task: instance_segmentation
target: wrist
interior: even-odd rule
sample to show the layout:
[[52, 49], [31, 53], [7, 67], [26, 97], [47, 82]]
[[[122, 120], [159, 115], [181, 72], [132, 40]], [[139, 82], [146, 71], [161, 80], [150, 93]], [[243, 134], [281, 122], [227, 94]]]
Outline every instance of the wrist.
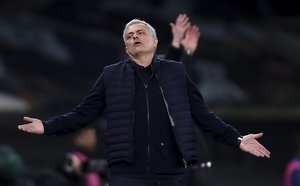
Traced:
[[189, 49], [185, 51], [187, 52], [186, 53], [189, 55], [193, 55], [193, 51]]
[[193, 55], [194, 51], [190, 49], [186, 48], [187, 49], [184, 49], [186, 53], [186, 54], [191, 55]]
[[243, 139], [243, 136], [241, 136], [237, 138], [237, 147], [240, 147], [241, 143]]
[[180, 48], [180, 41], [173, 40], [172, 42], [172, 46], [176, 48]]

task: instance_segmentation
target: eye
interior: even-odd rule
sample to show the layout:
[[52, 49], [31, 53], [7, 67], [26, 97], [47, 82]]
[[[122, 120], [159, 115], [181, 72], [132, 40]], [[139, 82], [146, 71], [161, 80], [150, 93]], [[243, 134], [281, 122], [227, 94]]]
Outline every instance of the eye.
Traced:
[[139, 31], [138, 34], [140, 35], [144, 35], [146, 33], [143, 31]]
[[132, 33], [131, 35], [129, 35], [128, 34], [127, 39], [132, 39], [133, 37]]

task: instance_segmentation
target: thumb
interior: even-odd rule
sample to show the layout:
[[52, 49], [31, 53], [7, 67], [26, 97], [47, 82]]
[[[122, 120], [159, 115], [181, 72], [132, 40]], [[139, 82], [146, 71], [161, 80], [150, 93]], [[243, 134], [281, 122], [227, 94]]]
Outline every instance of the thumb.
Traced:
[[170, 25], [172, 29], [175, 25], [174, 24], [174, 23], [171, 22]]
[[259, 133], [257, 134], [253, 134], [253, 137], [257, 139], [257, 138], [261, 138], [263, 135], [263, 133]]
[[24, 118], [23, 116], [23, 120], [29, 122], [33, 122], [34, 120], [34, 118], [28, 117], [25, 116]]

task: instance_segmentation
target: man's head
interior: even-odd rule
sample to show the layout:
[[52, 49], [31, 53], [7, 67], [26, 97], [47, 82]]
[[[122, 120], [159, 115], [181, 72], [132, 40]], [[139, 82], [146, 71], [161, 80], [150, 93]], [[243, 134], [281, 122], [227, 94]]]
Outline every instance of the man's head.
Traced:
[[154, 53], [156, 49], [158, 42], [155, 29], [149, 24], [144, 21], [138, 19], [134, 19], [127, 23], [123, 32], [123, 38], [125, 45], [125, 49], [128, 55], [131, 56], [135, 56], [144, 53]]

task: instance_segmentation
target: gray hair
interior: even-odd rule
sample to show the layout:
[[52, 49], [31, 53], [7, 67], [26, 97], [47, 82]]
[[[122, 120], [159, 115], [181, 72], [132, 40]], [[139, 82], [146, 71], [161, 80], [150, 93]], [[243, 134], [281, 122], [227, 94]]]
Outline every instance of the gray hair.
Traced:
[[141, 24], [145, 25], [150, 32], [151, 34], [154, 38], [157, 37], [155, 29], [148, 23], [142, 20], [136, 19], [134, 19], [132, 20], [126, 24], [126, 25], [123, 32], [123, 39], [125, 43], [126, 41], [126, 33], [129, 27], [130, 26], [136, 24]]

